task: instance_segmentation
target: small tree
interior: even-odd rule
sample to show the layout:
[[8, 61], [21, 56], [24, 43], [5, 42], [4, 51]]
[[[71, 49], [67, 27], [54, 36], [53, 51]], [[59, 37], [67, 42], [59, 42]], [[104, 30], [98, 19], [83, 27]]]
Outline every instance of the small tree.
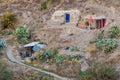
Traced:
[[0, 17], [0, 23], [2, 24], [2, 28], [14, 28], [14, 25], [13, 25], [15, 21], [16, 20], [15, 15], [14, 13], [7, 13], [9, 12], [5, 13]]
[[41, 3], [41, 9], [46, 9], [47, 7], [47, 2], [45, 1]]
[[27, 27], [26, 25], [19, 25], [17, 29], [15, 31], [15, 35], [16, 33], [17, 40], [20, 44], [24, 44], [29, 42], [30, 32]]

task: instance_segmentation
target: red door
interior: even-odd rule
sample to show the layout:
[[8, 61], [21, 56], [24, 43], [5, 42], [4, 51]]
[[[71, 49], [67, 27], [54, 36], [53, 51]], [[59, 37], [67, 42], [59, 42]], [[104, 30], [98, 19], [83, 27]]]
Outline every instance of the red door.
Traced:
[[105, 19], [101, 19], [100, 24], [100, 28], [106, 27], [105, 26]]

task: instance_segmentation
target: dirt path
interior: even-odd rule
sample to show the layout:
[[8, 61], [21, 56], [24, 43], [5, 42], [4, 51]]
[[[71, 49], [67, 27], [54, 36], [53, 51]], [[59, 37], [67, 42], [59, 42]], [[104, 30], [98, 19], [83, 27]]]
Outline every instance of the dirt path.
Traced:
[[6, 52], [7, 56], [10, 61], [14, 62], [23, 66], [25, 66], [32, 69], [43, 73], [46, 74], [50, 75], [61, 80], [72, 80], [74, 79], [65, 78], [67, 77], [62, 77], [58, 75], [51, 72], [50, 72], [40, 69], [27, 65], [21, 62], [16, 59], [15, 58], [12, 53], [11, 46], [9, 44], [6, 48]]

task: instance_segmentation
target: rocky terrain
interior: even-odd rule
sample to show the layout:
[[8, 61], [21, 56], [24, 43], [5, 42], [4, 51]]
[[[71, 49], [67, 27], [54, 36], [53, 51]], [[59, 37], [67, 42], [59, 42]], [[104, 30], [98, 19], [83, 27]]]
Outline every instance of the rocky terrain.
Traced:
[[[118, 46], [112, 53], [107, 55], [103, 52], [101, 51], [91, 54], [90, 49], [91, 51], [91, 47], [94, 48], [94, 45], [91, 45], [90, 42], [91, 41], [97, 38], [98, 33], [99, 35], [100, 30], [98, 29], [93, 30], [83, 29], [79, 28], [74, 25], [68, 25], [70, 24], [62, 25], [56, 25], [49, 23], [50, 20], [53, 13], [58, 10], [65, 10], [78, 9], [82, 18], [87, 15], [93, 13], [94, 13], [97, 15], [103, 15], [106, 17], [107, 21], [105, 28], [102, 29], [105, 31], [105, 35], [107, 35], [107, 32], [109, 28], [113, 25], [120, 25], [120, 1], [118, 0], [72, 0], [54, 0], [56, 1], [52, 4], [48, 4], [47, 7], [47, 9], [43, 10], [40, 9], [40, 2], [41, 4], [42, 0], [0, 0], [0, 15], [1, 17], [4, 12], [14, 12], [16, 16], [16, 24], [14, 25], [22, 24], [26, 24], [32, 33], [32, 37], [31, 41], [40, 40], [38, 41], [44, 42], [47, 44], [47, 48], [59, 48], [59, 52], [60, 54], [69, 55], [74, 55], [78, 54], [84, 56], [84, 59], [82, 59], [83, 63], [81, 67], [83, 69], [87, 67], [89, 68], [88, 63], [92, 64], [92, 62], [101, 62], [114, 64], [115, 67], [117, 71], [120, 71], [120, 67], [119, 69], [120, 63], [120, 41], [120, 37], [117, 38]], [[22, 74], [19, 75], [24, 77], [18, 80], [27, 80], [23, 78], [27, 75], [28, 77], [29, 75], [29, 71], [30, 71], [32, 75], [32, 70], [28, 70], [30, 69], [19, 65], [17, 65], [7, 60], [8, 64], [9, 64], [11, 69], [16, 73], [14, 74], [20, 73]], [[74, 46], [78, 48], [79, 48], [80, 52], [76, 52], [66, 51], [65, 48], [68, 47], [72, 47], [70, 46]], [[12, 42], [13, 38], [15, 38], [14, 35], [9, 35], [7, 38], [8, 43], [15, 46], [16, 44]], [[54, 67], [55, 67], [57, 70], [56, 65], [47, 65], [47, 66], [43, 64], [42, 66], [47, 68]], [[72, 76], [68, 73], [71, 71], [68, 71], [66, 76]], [[69, 69], [70, 69], [74, 66], [70, 66]], [[91, 61], [87, 63], [87, 60]], [[35, 75], [39, 73], [35, 72]], [[64, 66], [63, 68], [63, 73], [64, 71]], [[51, 71], [53, 71], [54, 72], [55, 71], [51, 69]], [[39, 78], [36, 76], [38, 79], [39, 80], [40, 78]], [[46, 79], [43, 79], [42, 78], [40, 79], [44, 80]], [[30, 79], [33, 80], [35, 79]]]

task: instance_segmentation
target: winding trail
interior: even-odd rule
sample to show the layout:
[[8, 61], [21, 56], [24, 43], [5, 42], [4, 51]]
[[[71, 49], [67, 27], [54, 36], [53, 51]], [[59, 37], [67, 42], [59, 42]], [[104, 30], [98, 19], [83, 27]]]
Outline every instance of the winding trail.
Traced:
[[6, 49], [7, 57], [8, 57], [10, 61], [14, 62], [23, 66], [25, 66], [32, 69], [43, 73], [46, 74], [50, 75], [61, 80], [72, 80], [74, 79], [65, 78], [67, 77], [62, 77], [54, 73], [50, 72], [40, 69], [27, 65], [21, 62], [16, 59], [15, 58], [13, 54], [12, 53], [11, 46], [9, 45], [7, 45]]

